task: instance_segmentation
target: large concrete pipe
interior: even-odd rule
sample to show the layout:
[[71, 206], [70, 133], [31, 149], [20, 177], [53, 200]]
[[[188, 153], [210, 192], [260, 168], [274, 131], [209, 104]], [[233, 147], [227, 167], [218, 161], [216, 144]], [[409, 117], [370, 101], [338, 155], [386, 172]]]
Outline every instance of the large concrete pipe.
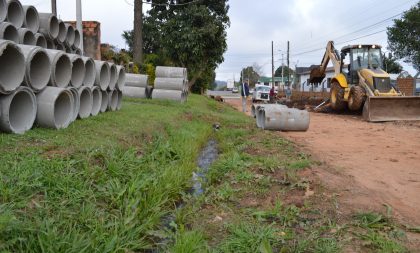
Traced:
[[66, 36], [65, 44], [69, 47], [71, 48], [73, 46], [75, 39], [75, 31], [73, 27], [74, 26], [68, 25], [70, 24], [65, 24], [66, 28], [67, 35]]
[[148, 84], [148, 75], [132, 74], [127, 73], [126, 75], [126, 79], [125, 86], [138, 87], [146, 88], [146, 87]]
[[37, 100], [38, 110], [36, 120], [38, 126], [43, 127], [57, 129], [67, 128], [72, 121], [73, 116], [73, 112], [74, 100], [72, 93], [68, 89], [55, 87], [46, 87], [44, 90], [37, 94]]
[[113, 90], [108, 92], [108, 111], [116, 111], [118, 106], [118, 92], [117, 90]]
[[72, 48], [64, 44], [65, 50], [66, 53], [69, 54], [73, 54], [73, 50], [71, 49]]
[[183, 98], [183, 93], [182, 91], [168, 90], [154, 89], [152, 95], [152, 99], [159, 99], [172, 100], [176, 101], [183, 102], [184, 96]]
[[102, 113], [106, 112], [106, 111], [108, 107], [108, 91], [102, 91], [101, 89], [102, 97], [100, 111]]
[[73, 87], [68, 87], [70, 88], [66, 88], [72, 93], [74, 101], [73, 107], [72, 120], [73, 123], [77, 118], [79, 113], [80, 107], [80, 99], [78, 89]]
[[155, 80], [154, 87], [155, 89], [172, 90], [176, 90], [185, 91], [185, 80], [182, 78], [167, 78], [157, 77]]
[[38, 46], [46, 49], [47, 47], [48, 49], [48, 43], [44, 35], [40, 33], [36, 33], [35, 36], [36, 46]]
[[72, 73], [71, 78], [70, 85], [76, 88], [82, 87], [85, 76], [85, 64], [81, 57], [78, 55], [72, 54], [68, 54], [68, 58], [69, 57], [72, 64]]
[[4, 22], [6, 20], [7, 16], [7, 5], [6, 0], [0, 0], [0, 22]]
[[75, 37], [73, 45], [75, 48], [80, 49], [81, 43], [81, 35], [79, 30], [77, 29], [74, 30], [75, 34]]
[[0, 40], [0, 93], [5, 94], [11, 93], [19, 87], [23, 81], [25, 76], [25, 59], [23, 54], [20, 48], [14, 43], [10, 41], [4, 40]]
[[95, 86], [97, 86], [101, 88], [101, 90], [107, 90], [108, 86], [109, 88], [110, 80], [110, 68], [108, 63], [103, 61], [99, 61], [95, 60], [96, 75], [95, 82]]
[[18, 28], [19, 38], [19, 44], [30, 45], [36, 46], [36, 40], [33, 32], [30, 30], [26, 28], [20, 28], [19, 30]]
[[72, 76], [72, 64], [69, 58], [64, 52], [57, 50], [50, 50], [48, 49], [46, 50], [50, 59], [52, 65], [51, 72], [51, 76], [49, 84], [49, 86], [52, 86], [64, 88], [68, 86], [70, 83]]
[[110, 67], [110, 83], [108, 89], [110, 90], [114, 90], [117, 84], [118, 78], [117, 66], [113, 63], [109, 63]]
[[0, 23], [0, 39], [14, 41], [12, 42], [19, 43], [19, 35], [18, 31], [12, 24], [7, 22], [2, 22], [4, 23]]
[[155, 74], [156, 72], [156, 77], [176, 78], [182, 78], [186, 79], [187, 77], [187, 73], [185, 68], [175, 67], [171, 67], [157, 66], [156, 69]]
[[54, 42], [55, 41], [51, 39], [46, 37], [47, 43], [47, 49], [56, 49], [56, 47]]
[[39, 16], [38, 12], [36, 8], [32, 6], [25, 6], [27, 5], [23, 6], [23, 10], [25, 19], [24, 20], [23, 27], [24, 27], [32, 31], [34, 34], [38, 32], [39, 30], [40, 25]]
[[102, 98], [102, 95], [101, 90], [99, 87], [95, 86], [91, 88], [92, 96], [92, 106], [91, 115], [94, 116], [98, 115], [101, 109], [102, 103], [102, 99], [107, 99], [107, 96], [106, 98]]
[[19, 87], [16, 91], [9, 95], [0, 95], [0, 130], [6, 132], [11, 133], [22, 134], [27, 131], [31, 129], [34, 123], [36, 117], [37, 111], [37, 103], [36, 98], [34, 94], [29, 88], [25, 87]]
[[73, 49], [73, 53], [78, 55], [83, 56], [83, 53], [81, 49], [79, 48], [75, 48], [77, 49]]
[[93, 59], [89, 57], [82, 57], [82, 59], [85, 65], [85, 75], [83, 83], [83, 85], [89, 87], [93, 87], [95, 83], [96, 75], [96, 70], [95, 63]]
[[261, 110], [262, 114], [261, 128], [265, 130], [291, 131], [305, 131], [309, 128], [310, 118], [309, 112], [305, 110], [301, 110], [293, 108], [275, 107], [266, 107]]
[[147, 98], [146, 92], [146, 88], [137, 87], [125, 86], [122, 91], [123, 95], [124, 96], [132, 98]]
[[257, 111], [266, 107], [276, 107], [285, 109], [288, 108], [286, 105], [276, 104], [252, 104], [251, 109], [251, 114], [255, 119], [257, 115]]
[[47, 38], [53, 40], [57, 39], [59, 32], [59, 25], [58, 20], [56, 16], [50, 13], [39, 13], [40, 25], [39, 31], [44, 34]]
[[118, 78], [116, 86], [116, 88], [118, 91], [122, 91], [123, 87], [125, 86], [126, 80], [126, 75], [125, 68], [119, 65], [117, 67]]
[[56, 40], [54, 43], [55, 45], [56, 50], [57, 50], [61, 51], [66, 52], [66, 49], [64, 44]]
[[22, 52], [25, 58], [26, 67], [25, 68], [25, 73], [24, 84], [29, 87], [35, 92], [38, 92], [44, 89], [48, 84], [50, 79], [51, 71], [51, 62], [45, 49], [36, 46], [18, 45]]
[[57, 37], [57, 41], [64, 44], [66, 40], [67, 36], [67, 30], [66, 25], [63, 21], [59, 19], [58, 22], [59, 32]]
[[24, 15], [23, 8], [21, 4], [18, 0], [6, 0], [7, 2], [7, 19], [6, 17], [7, 22], [11, 23], [17, 28], [21, 28], [24, 22], [25, 17]]
[[117, 95], [118, 100], [117, 101], [117, 105], [116, 110], [119, 110], [117, 111], [121, 110], [122, 107], [123, 95], [122, 91], [116, 90], [118, 97]]
[[80, 106], [79, 111], [78, 118], [82, 119], [87, 118], [91, 115], [92, 109], [92, 104], [93, 102], [91, 89], [88, 87], [83, 86], [78, 89], [80, 102]]

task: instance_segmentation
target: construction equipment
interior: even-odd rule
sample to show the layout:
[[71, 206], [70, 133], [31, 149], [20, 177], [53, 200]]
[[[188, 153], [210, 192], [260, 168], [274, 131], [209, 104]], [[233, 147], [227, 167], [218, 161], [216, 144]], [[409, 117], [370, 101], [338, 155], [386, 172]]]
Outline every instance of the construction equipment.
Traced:
[[[395, 87], [391, 83], [389, 74], [382, 69], [383, 63], [382, 59], [381, 46], [372, 44], [370, 45], [354, 45], [343, 47], [340, 54], [334, 47], [334, 41], [329, 41], [327, 45], [325, 53], [320, 66], [311, 70], [309, 82], [312, 84], [319, 84], [326, 76], [326, 68], [331, 59], [335, 72], [335, 76], [331, 78], [331, 86], [330, 97], [331, 107], [337, 111], [343, 110], [347, 107], [353, 111], [359, 111], [363, 109], [363, 118], [368, 121], [375, 122], [405, 120], [420, 120], [420, 97], [411, 97], [405, 96]], [[344, 64], [344, 59], [349, 55], [350, 64]]]

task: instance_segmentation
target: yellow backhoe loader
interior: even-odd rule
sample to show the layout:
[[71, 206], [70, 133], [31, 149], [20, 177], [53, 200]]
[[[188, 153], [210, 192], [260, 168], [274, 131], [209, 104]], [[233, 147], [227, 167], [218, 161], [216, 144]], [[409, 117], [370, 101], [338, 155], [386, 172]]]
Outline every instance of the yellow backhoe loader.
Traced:
[[[384, 71], [381, 50], [381, 46], [377, 45], [355, 45], [347, 46], [342, 49], [340, 54], [334, 47], [334, 42], [330, 41], [327, 45], [326, 51], [320, 66], [311, 70], [309, 82], [312, 84], [320, 84], [327, 74], [325, 72], [330, 59], [333, 64], [335, 71], [335, 75], [331, 80], [330, 102], [333, 109], [337, 111], [343, 110], [347, 107], [353, 111], [358, 111], [363, 109], [363, 118], [368, 121], [374, 122], [408, 120], [420, 120], [420, 97], [405, 96], [395, 87], [391, 83], [389, 74]], [[344, 61], [347, 56], [349, 56], [349, 64], [345, 66]]]

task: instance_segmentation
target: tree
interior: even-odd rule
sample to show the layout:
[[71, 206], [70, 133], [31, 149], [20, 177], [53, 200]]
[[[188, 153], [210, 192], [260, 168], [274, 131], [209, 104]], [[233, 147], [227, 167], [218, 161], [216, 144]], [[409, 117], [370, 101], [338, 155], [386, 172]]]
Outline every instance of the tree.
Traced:
[[394, 54], [398, 59], [404, 59], [405, 62], [412, 64], [414, 68], [420, 71], [420, 1], [413, 7], [407, 11], [403, 14], [401, 19], [395, 19], [393, 27], [389, 27], [387, 32], [388, 36], [388, 40], [389, 48]]
[[241, 73], [242, 73], [240, 80], [240, 84], [241, 83], [243, 82], [242, 77], [246, 80], [249, 80], [249, 84], [251, 87], [256, 85], [255, 84], [259, 81], [260, 75], [254, 70], [253, 66], [249, 66], [247, 67], [242, 69]]
[[[290, 72], [290, 76], [293, 76], [294, 75], [294, 71], [290, 68], [286, 67], [288, 66], [283, 66], [283, 75], [285, 80]], [[282, 75], [282, 66], [281, 66], [277, 68], [275, 72], [275, 77], [281, 77]]]
[[403, 68], [396, 60], [392, 55], [390, 55], [387, 57], [384, 53], [383, 58], [383, 60], [385, 71], [389, 73], [398, 74], [402, 72]]
[[142, 12], [143, 0], [134, 0], [134, 21], [133, 52], [133, 58], [134, 62], [139, 64], [143, 62], [143, 14]]

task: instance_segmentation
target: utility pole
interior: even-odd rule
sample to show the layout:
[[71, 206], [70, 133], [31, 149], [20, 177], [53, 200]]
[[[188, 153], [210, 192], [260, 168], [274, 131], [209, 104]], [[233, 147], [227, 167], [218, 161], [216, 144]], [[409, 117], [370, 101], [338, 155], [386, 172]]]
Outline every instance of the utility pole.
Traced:
[[57, 15], [57, 9], [56, 0], [51, 0], [51, 6], [52, 12], [56, 17]]
[[287, 63], [288, 71], [287, 80], [287, 84], [289, 87], [290, 89], [290, 43], [288, 40], [287, 45]]
[[284, 53], [282, 53], [282, 65], [281, 74], [283, 86], [283, 91], [284, 89]]
[[274, 43], [272, 40], [272, 87], [275, 87], [274, 74]]
[[77, 21], [76, 26], [79, 32], [80, 36], [81, 43], [80, 44], [80, 48], [82, 52], [82, 55], [84, 55], [84, 48], [83, 44], [84, 40], [83, 39], [83, 31], [82, 14], [82, 5], [81, 0], [76, 0], [76, 19]]
[[134, 46], [133, 50], [134, 58], [134, 62], [138, 64], [143, 62], [143, 26], [142, 13], [143, 1], [141, 0], [134, 0]]

